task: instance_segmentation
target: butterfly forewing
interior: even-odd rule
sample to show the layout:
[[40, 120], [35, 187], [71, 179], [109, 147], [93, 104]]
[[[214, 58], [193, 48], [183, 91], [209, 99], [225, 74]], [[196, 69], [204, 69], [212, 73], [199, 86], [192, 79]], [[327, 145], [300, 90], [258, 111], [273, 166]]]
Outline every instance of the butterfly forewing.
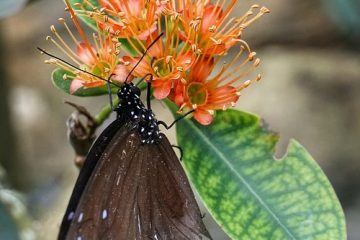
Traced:
[[124, 124], [120, 120], [116, 120], [109, 125], [101, 134], [95, 142], [93, 146], [88, 155], [83, 167], [82, 168], [77, 179], [76, 183], [67, 208], [62, 221], [58, 237], [59, 240], [66, 239], [66, 235], [68, 231], [71, 222], [74, 217], [79, 201], [89, 180], [98, 161], [104, 150], [109, 144], [115, 134], [119, 132], [119, 128]]
[[185, 240], [210, 239], [208, 234], [202, 222], [201, 215], [183, 169], [167, 139], [164, 135], [159, 143], [153, 144], [142, 144], [138, 132], [128, 124], [125, 124], [115, 135], [102, 153], [78, 203], [65, 239], [112, 239], [125, 240], [174, 239]]

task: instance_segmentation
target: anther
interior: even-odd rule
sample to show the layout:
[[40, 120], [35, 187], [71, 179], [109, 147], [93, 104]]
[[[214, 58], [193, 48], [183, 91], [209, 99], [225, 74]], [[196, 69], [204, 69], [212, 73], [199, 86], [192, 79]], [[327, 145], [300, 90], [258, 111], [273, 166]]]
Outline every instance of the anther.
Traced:
[[263, 6], [260, 10], [260, 12], [265, 13], [270, 13], [270, 10], [268, 8], [264, 7]]
[[249, 61], [252, 61], [253, 60], [255, 55], [256, 55], [256, 52], [253, 52], [249, 53], [249, 57], [248, 55]]
[[260, 81], [262, 77], [261, 78], [261, 74], [258, 74], [256, 77], [256, 81]]
[[53, 33], [56, 33], [56, 30], [53, 24], [52, 26], [51, 24], [50, 29]]
[[217, 27], [214, 25], [213, 25], [209, 27], [208, 31], [212, 33], [214, 33], [215, 32]]
[[126, 16], [125, 12], [118, 12], [118, 16], [121, 17], [125, 17]]
[[165, 59], [167, 64], [171, 61], [172, 57], [173, 56], [166, 56], [166, 58]]
[[184, 71], [183, 67], [176, 67], [176, 68], [179, 72], [183, 72]]
[[260, 60], [261, 59], [257, 58], [254, 63], [253, 65], [256, 67], [260, 64]]
[[245, 88], [248, 87], [251, 83], [251, 81], [250, 80], [246, 80], [243, 84], [244, 89]]

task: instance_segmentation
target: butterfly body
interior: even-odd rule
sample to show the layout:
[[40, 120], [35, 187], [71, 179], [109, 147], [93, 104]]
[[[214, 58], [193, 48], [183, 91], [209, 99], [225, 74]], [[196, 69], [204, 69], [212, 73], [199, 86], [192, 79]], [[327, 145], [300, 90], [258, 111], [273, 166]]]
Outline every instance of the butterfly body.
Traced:
[[115, 110], [117, 113], [117, 118], [121, 119], [125, 122], [133, 122], [135, 126], [139, 131], [142, 143], [156, 143], [162, 138], [160, 133], [157, 120], [154, 114], [151, 109], [146, 109], [140, 98], [140, 93], [139, 89], [135, 86], [131, 84], [127, 84], [120, 88], [118, 93], [118, 97], [122, 100], [118, 106]]
[[171, 239], [186, 240], [211, 239], [202, 221], [201, 213], [198, 207], [184, 171], [166, 136], [159, 131], [158, 123], [151, 109], [146, 109], [140, 98], [140, 90], [132, 84], [126, 84], [117, 92], [120, 102], [116, 109], [117, 119], [106, 128], [93, 145], [81, 170], [60, 228], [58, 239], [85, 240], [91, 239], [136, 240], [164, 240]]

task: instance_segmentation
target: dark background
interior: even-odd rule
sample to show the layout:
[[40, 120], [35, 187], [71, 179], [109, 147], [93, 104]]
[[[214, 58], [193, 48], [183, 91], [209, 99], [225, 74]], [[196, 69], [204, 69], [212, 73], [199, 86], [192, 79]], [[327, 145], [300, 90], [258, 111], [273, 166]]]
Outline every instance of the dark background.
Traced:
[[[277, 155], [281, 156], [285, 151], [289, 138], [295, 138], [303, 144], [322, 167], [332, 183], [345, 211], [346, 216], [349, 239], [354, 240], [360, 239], [360, 128], [360, 2], [353, 0], [299, 0], [255, 1], [243, 0], [238, 3], [237, 12], [242, 15], [254, 2], [267, 6], [272, 12], [249, 27], [244, 33], [243, 37], [262, 60], [262, 66], [257, 70], [263, 74], [263, 80], [244, 91], [237, 108], [255, 113], [264, 118], [273, 130], [280, 133], [281, 138], [278, 147]], [[21, 12], [0, 21], [0, 161], [6, 172], [6, 186], [21, 192], [26, 199], [30, 214], [34, 220], [32, 226], [37, 229], [41, 239], [52, 239], [55, 235], [69, 195], [73, 186], [77, 171], [72, 162], [73, 152], [67, 141], [65, 121], [73, 109], [63, 104], [64, 98], [86, 106], [93, 114], [97, 113], [102, 105], [108, 102], [106, 97], [98, 97], [90, 99], [72, 97], [61, 92], [53, 87], [50, 80], [52, 67], [42, 63], [45, 58], [37, 52], [36, 46], [40, 46], [54, 52], [54, 48], [44, 39], [50, 33], [49, 26], [55, 24], [62, 30], [56, 19], [65, 16], [63, 1], [31, 1]], [[170, 115], [161, 104], [157, 104], [155, 111], [167, 121], [171, 121]], [[171, 139], [175, 143], [174, 130], [170, 131]], [[216, 235], [217, 240], [224, 238]]]

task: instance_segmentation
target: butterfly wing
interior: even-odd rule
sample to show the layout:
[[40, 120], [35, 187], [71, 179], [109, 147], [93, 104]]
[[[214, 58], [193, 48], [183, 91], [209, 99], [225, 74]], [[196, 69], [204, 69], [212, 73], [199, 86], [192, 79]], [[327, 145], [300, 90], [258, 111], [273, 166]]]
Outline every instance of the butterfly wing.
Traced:
[[107, 146], [119, 129], [123, 124], [123, 122], [119, 120], [115, 120], [105, 129], [97, 139], [93, 145], [81, 170], [78, 177], [74, 188], [66, 211], [63, 218], [60, 229], [58, 237], [59, 240], [65, 239], [67, 233], [70, 225], [71, 221], [70, 221], [73, 217], [79, 201], [81, 197], [89, 179], [92, 174], [95, 167], [100, 157]]
[[69, 226], [65, 239], [107, 239], [130, 240], [162, 240], [171, 239], [184, 240], [211, 239], [202, 221], [201, 214], [183, 169], [166, 137], [162, 134], [162, 140], [157, 144], [141, 144], [141, 139], [136, 129], [130, 130], [123, 129], [124, 125], [115, 135], [101, 155], [97, 164], [88, 181], [71, 220], [68, 221]]

